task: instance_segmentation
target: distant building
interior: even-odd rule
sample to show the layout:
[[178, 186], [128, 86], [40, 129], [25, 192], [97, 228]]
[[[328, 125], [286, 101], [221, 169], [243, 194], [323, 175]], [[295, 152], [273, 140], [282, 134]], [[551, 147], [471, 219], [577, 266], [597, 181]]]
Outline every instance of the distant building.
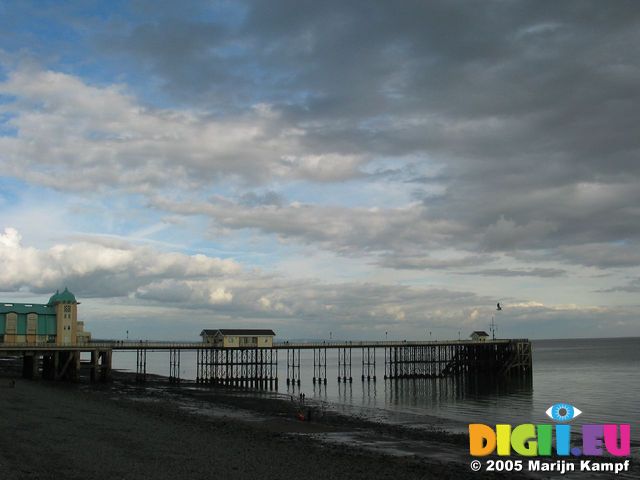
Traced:
[[79, 303], [71, 292], [66, 288], [61, 294], [58, 290], [50, 299], [47, 304], [37, 304], [8, 302], [0, 303], [0, 343], [11, 344], [28, 344], [47, 343], [59, 346], [84, 344], [90, 341], [90, 333], [84, 331], [84, 323], [77, 320], [77, 307]]
[[472, 340], [473, 341], [480, 342], [484, 342], [490, 336], [484, 331], [474, 331], [470, 336]]
[[273, 344], [274, 331], [269, 329], [204, 329], [200, 335], [204, 342], [216, 347], [229, 348], [271, 348]]

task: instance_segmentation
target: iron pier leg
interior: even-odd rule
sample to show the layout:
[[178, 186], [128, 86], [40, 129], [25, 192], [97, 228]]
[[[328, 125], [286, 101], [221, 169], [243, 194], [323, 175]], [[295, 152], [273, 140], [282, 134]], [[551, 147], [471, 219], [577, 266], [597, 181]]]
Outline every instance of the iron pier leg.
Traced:
[[146, 349], [136, 349], [137, 354], [136, 375], [136, 382], [146, 382]]

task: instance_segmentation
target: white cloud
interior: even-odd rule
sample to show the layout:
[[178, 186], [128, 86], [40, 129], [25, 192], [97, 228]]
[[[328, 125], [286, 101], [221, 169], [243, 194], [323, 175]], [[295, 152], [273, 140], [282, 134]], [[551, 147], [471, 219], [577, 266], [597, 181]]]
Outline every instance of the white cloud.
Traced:
[[214, 305], [219, 304], [223, 304], [230, 303], [233, 299], [233, 294], [222, 287], [219, 287], [212, 291], [209, 296], [210, 303]]
[[[180, 333], [180, 322], [189, 322], [183, 315], [229, 325], [275, 325], [300, 335], [314, 335], [329, 329], [342, 335], [375, 336], [385, 331], [393, 332], [394, 338], [411, 336], [418, 332], [434, 331], [434, 338], [456, 338], [459, 329], [484, 329], [495, 310], [494, 299], [479, 296], [472, 293], [439, 288], [363, 282], [327, 283], [312, 279], [294, 278], [245, 269], [235, 261], [204, 256], [159, 251], [148, 246], [139, 246], [108, 238], [57, 244], [45, 250], [23, 245], [19, 232], [7, 227], [0, 236], [0, 290], [19, 292], [23, 298], [26, 291], [45, 296], [67, 284], [95, 318], [102, 318], [109, 312], [128, 311], [154, 331], [152, 326], [175, 317], [173, 330]], [[628, 320], [634, 326], [635, 307], [622, 312], [606, 306], [548, 305], [538, 300], [512, 299], [503, 302], [505, 308], [499, 320], [502, 327], [528, 331], [531, 319], [550, 323], [559, 318], [587, 318], [591, 322]], [[106, 305], [100, 309], [93, 306], [94, 301]]]
[[188, 279], [216, 277], [238, 274], [241, 270], [240, 265], [231, 260], [208, 257], [201, 255], [187, 255], [169, 252], [160, 252], [145, 246], [135, 246], [119, 241], [105, 241], [93, 243], [85, 241], [68, 244], [57, 244], [44, 251], [22, 245], [21, 237], [17, 230], [9, 227], [0, 236], [0, 261], [4, 267], [0, 270], [0, 289], [7, 291], [25, 287], [41, 291], [51, 292], [64, 284], [72, 286], [81, 293], [92, 296], [108, 296], [126, 295], [137, 288], [159, 278], [179, 278]]
[[[187, 310], [213, 309], [240, 318], [286, 318], [302, 322], [332, 312], [325, 322], [349, 325], [367, 325], [375, 317], [373, 323], [386, 325], [404, 322], [411, 324], [429, 319], [441, 323], [456, 315], [461, 305], [473, 305], [480, 300], [471, 294], [402, 286], [367, 284], [355, 282], [330, 284], [308, 279], [290, 279], [254, 270], [247, 270], [232, 260], [159, 251], [147, 246], [139, 246], [108, 238], [57, 244], [47, 249], [38, 249], [23, 245], [18, 231], [7, 227], [0, 236], [0, 261], [5, 266], [0, 273], [0, 291], [28, 290], [45, 295], [67, 284], [81, 299], [89, 297], [107, 298], [120, 297], [119, 302], [147, 305], [183, 306]], [[446, 311], [441, 320], [432, 313]]]
[[[427, 219], [424, 208], [418, 203], [396, 208], [365, 208], [315, 205], [296, 203], [285, 205], [268, 205], [248, 206], [233, 202], [219, 197], [210, 203], [178, 202], [162, 197], [155, 197], [150, 204], [161, 210], [183, 215], [204, 215], [212, 218], [217, 226], [223, 229], [255, 229], [267, 234], [276, 234], [282, 241], [293, 240], [308, 244], [318, 244], [334, 252], [357, 253], [396, 251], [415, 248], [417, 244], [424, 248], [447, 244], [463, 231], [463, 227], [451, 221]], [[435, 268], [442, 268], [442, 264], [437, 264]]]
[[305, 132], [298, 128], [294, 129], [284, 123], [277, 111], [268, 105], [262, 104], [245, 114], [220, 119], [192, 109], [177, 110], [148, 108], [142, 105], [120, 85], [92, 86], [72, 75], [23, 67], [11, 72], [0, 86], [0, 93], [16, 98], [14, 102], [2, 105], [0, 111], [12, 115], [7, 124], [17, 130], [17, 136], [0, 136], [0, 163], [5, 173], [31, 182], [64, 190], [89, 190], [110, 185], [140, 191], [159, 186], [184, 187], [206, 184], [224, 177], [239, 178], [247, 182], [262, 182], [275, 178], [300, 178], [321, 181], [341, 180], [359, 175], [358, 167], [365, 160], [358, 156], [346, 156], [329, 150], [318, 153], [305, 150], [301, 142]]

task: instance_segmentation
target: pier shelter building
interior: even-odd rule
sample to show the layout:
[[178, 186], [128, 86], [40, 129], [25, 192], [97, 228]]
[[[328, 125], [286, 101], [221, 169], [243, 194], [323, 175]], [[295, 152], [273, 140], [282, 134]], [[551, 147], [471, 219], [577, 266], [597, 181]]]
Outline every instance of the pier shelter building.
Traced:
[[489, 338], [489, 334], [487, 332], [483, 331], [474, 331], [470, 336], [473, 342], [484, 342]]
[[47, 344], [59, 346], [67, 346], [82, 345], [90, 342], [90, 333], [84, 331], [84, 323], [78, 320], [78, 307], [79, 303], [72, 292], [65, 288], [63, 292], [56, 291], [45, 304], [6, 302], [0, 303], [0, 343], [11, 345], [22, 345]]
[[200, 335], [205, 343], [210, 344], [215, 347], [230, 348], [271, 348], [273, 345], [273, 339], [275, 335], [274, 331], [270, 329], [203, 329]]

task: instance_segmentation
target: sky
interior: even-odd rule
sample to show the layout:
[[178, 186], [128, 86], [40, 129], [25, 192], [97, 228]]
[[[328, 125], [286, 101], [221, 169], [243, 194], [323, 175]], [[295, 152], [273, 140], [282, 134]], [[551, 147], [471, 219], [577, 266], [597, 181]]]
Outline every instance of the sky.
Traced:
[[0, 296], [4, 301], [45, 302], [52, 293], [67, 286], [81, 302], [79, 316], [96, 338], [193, 339], [205, 328], [273, 328], [280, 339], [457, 339], [496, 322], [498, 337], [558, 338], [640, 336], [640, 32], [640, 4], [635, 1], [303, 1], [140, 1], [0, 2]]

